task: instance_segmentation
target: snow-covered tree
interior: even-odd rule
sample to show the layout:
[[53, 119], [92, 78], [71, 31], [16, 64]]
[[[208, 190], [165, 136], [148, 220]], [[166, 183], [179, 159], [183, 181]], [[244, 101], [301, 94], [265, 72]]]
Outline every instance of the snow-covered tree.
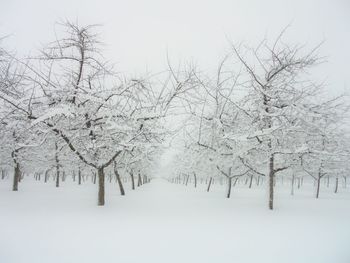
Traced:
[[66, 144], [68, 149], [83, 163], [96, 170], [99, 182], [98, 205], [104, 205], [104, 192], [105, 177], [104, 170], [116, 161], [123, 152], [130, 151], [135, 147], [141, 149], [147, 145], [159, 144], [164, 136], [163, 126], [160, 122], [167, 112], [173, 100], [184, 91], [184, 87], [178, 85], [173, 87], [165, 85], [159, 88], [155, 88], [149, 79], [141, 78], [131, 78], [115, 73], [112, 67], [104, 59], [99, 48], [99, 40], [94, 32], [95, 26], [87, 26], [83, 27], [70, 23], [64, 23], [63, 28], [63, 36], [57, 39], [42, 50], [41, 54], [29, 65], [27, 65], [32, 86], [35, 87], [30, 98], [32, 102], [30, 109], [26, 109], [23, 105], [18, 106], [17, 110], [22, 112], [31, 123], [31, 127], [38, 129], [44, 134], [51, 133]]

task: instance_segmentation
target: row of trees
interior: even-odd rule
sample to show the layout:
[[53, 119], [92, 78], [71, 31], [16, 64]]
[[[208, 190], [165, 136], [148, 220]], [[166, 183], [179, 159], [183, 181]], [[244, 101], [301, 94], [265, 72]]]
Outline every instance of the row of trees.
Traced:
[[[19, 182], [26, 181], [28, 177], [32, 178], [36, 181], [41, 181], [48, 184], [52, 182], [56, 187], [60, 187], [62, 183], [69, 181], [75, 182], [80, 185], [90, 182], [96, 185], [97, 181], [97, 175], [96, 170], [79, 162], [77, 159], [73, 160], [67, 159], [63, 151], [59, 151], [59, 149], [54, 149], [53, 151], [57, 150], [53, 159], [51, 161], [48, 157], [46, 161], [40, 164], [40, 160], [34, 158], [26, 159], [21, 156], [21, 168], [16, 176], [17, 178], [14, 177], [12, 191], [18, 191]], [[106, 181], [110, 183], [116, 183], [119, 189], [121, 195], [125, 195], [125, 183], [129, 184], [131, 190], [135, 190], [138, 187], [150, 182], [152, 179], [152, 172], [155, 161], [153, 160], [159, 157], [153, 152], [148, 152], [147, 155], [134, 153], [131, 154], [127, 153], [121, 158], [120, 156], [114, 163], [104, 170]], [[0, 170], [0, 176], [1, 180], [5, 180], [13, 176], [12, 170], [5, 166]], [[37, 156], [42, 157], [46, 158], [45, 156]]]
[[144, 174], [147, 168], [158, 153], [167, 132], [164, 127], [164, 117], [171, 112], [173, 103], [187, 88], [170, 81], [165, 85], [154, 85], [149, 78], [137, 77], [129, 77], [116, 72], [111, 64], [105, 60], [100, 49], [100, 43], [95, 30], [96, 26], [80, 26], [68, 22], [61, 25], [62, 36], [46, 46], [36, 55], [23, 61], [1, 48], [0, 61], [0, 97], [1, 162], [2, 166], [9, 166], [14, 168], [13, 190], [17, 191], [21, 170], [36, 172], [55, 170], [57, 180], [63, 171], [79, 171], [87, 168], [96, 171], [98, 182], [98, 205], [105, 205], [105, 169], [113, 169], [117, 176], [119, 168]]
[[130, 77], [116, 72], [111, 64], [103, 57], [95, 26], [80, 26], [67, 22], [62, 25], [62, 36], [46, 46], [36, 55], [23, 61], [4, 49], [0, 49], [0, 97], [1, 165], [13, 168], [13, 190], [17, 190], [21, 172], [44, 173], [55, 171], [57, 181], [63, 172], [79, 172], [87, 169], [95, 172], [98, 180], [98, 205], [105, 205], [105, 172], [113, 171], [118, 179], [119, 170], [144, 174], [162, 152], [162, 146], [170, 133], [167, 127], [172, 114], [186, 113], [186, 121], [176, 138], [181, 148], [180, 153], [176, 156], [172, 170], [173, 181], [181, 174], [193, 174], [197, 183], [197, 176], [210, 176], [208, 190], [213, 177], [219, 175], [228, 179], [228, 198], [234, 179], [246, 176], [266, 178], [269, 194], [268, 207], [273, 210], [275, 178], [280, 174], [289, 174], [294, 178], [306, 173], [316, 181], [317, 198], [321, 179], [327, 176], [339, 177], [348, 174], [349, 145], [348, 128], [346, 124], [348, 108], [346, 95], [330, 98], [324, 91], [324, 86], [312, 80], [311, 69], [323, 62], [317, 53], [318, 48], [307, 51], [301, 45], [287, 45], [282, 41], [283, 33], [272, 43], [264, 39], [256, 48], [231, 44], [231, 52], [221, 61], [214, 76], [205, 73], [192, 66], [176, 70], [169, 64], [166, 76], [159, 79], [152, 77]]
[[295, 179], [308, 175], [315, 181], [317, 199], [319, 195], [321, 179], [330, 176], [336, 178], [336, 185], [339, 177], [347, 176], [350, 168], [348, 160], [350, 148], [348, 118], [348, 105], [347, 96], [343, 94], [333, 98], [328, 95], [323, 84], [318, 84], [313, 80], [312, 69], [324, 61], [318, 55], [318, 47], [309, 51], [300, 45], [288, 45], [283, 42], [283, 33], [272, 43], [264, 39], [257, 47], [231, 45], [231, 52], [221, 62], [214, 77], [197, 72], [195, 76], [199, 85], [197, 93], [192, 98], [192, 103], [187, 106], [191, 116], [182, 136], [182, 147], [175, 159], [175, 165], [170, 179], [176, 183], [183, 177], [185, 181], [192, 176], [196, 185], [197, 177], [208, 178], [208, 192], [214, 177], [226, 177], [228, 186], [227, 197], [230, 197], [231, 187], [240, 178], [264, 178], [268, 189], [268, 208], [274, 209], [274, 189], [276, 176], [290, 176], [295, 184]]

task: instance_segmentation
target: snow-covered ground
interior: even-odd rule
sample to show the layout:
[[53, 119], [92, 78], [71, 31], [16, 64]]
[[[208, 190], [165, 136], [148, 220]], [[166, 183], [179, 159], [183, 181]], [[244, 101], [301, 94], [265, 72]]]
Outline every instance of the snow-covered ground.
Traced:
[[39, 263], [138, 262], [166, 263], [207, 262], [228, 262], [244, 263], [248, 262], [291, 263], [350, 263], [350, 190], [341, 188], [339, 194], [333, 194], [330, 189], [323, 187], [319, 201], [313, 198], [312, 190], [305, 186], [292, 197], [289, 193], [289, 187], [278, 186], [275, 211], [267, 211], [263, 189], [248, 189], [244, 186], [234, 187], [231, 199], [224, 198], [224, 191], [216, 184], [210, 193], [205, 192], [203, 185], [196, 189], [191, 186], [187, 186], [171, 184], [162, 179], [156, 179], [134, 191], [128, 191], [125, 197], [120, 196], [115, 183], [107, 185], [106, 207], [96, 207], [96, 186], [89, 182], [81, 186], [66, 181], [60, 188], [56, 189], [53, 182], [46, 184], [27, 178], [20, 184], [20, 192], [11, 192], [11, 179], [0, 181], [0, 263]]

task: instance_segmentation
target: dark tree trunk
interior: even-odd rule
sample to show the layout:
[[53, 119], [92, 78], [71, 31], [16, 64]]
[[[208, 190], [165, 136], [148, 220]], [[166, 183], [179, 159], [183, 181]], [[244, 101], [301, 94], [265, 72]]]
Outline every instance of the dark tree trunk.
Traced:
[[55, 154], [56, 170], [56, 187], [59, 187], [59, 173], [60, 175], [59, 166], [58, 150], [58, 146], [56, 141], [55, 146]]
[[98, 172], [97, 170], [98, 176], [98, 206], [104, 206], [105, 202], [105, 181], [104, 168], [98, 168]]
[[142, 181], [140, 173], [138, 173], [138, 181], [137, 185], [138, 187], [142, 185]]
[[228, 183], [227, 181], [228, 187], [227, 194], [227, 198], [230, 198], [232, 185], [232, 179], [233, 178], [229, 177], [227, 179]]
[[253, 174], [250, 175], [250, 179], [249, 188], [253, 187], [252, 186], [253, 178]]
[[335, 186], [334, 194], [335, 193], [339, 192], [338, 191], [338, 181], [339, 183], [338, 177], [336, 177]]
[[207, 192], [211, 191], [210, 190], [210, 189], [212, 182], [212, 177], [210, 177], [207, 189]]
[[46, 170], [45, 172], [44, 179], [44, 183], [47, 183], [48, 178], [49, 174], [49, 170]]
[[18, 191], [18, 184], [20, 179], [21, 173], [19, 165], [19, 163], [15, 162], [14, 173], [13, 186], [12, 190], [14, 191]]
[[273, 210], [274, 206], [274, 179], [275, 175], [274, 168], [274, 156], [272, 155], [270, 156], [269, 165], [269, 173], [268, 182], [269, 192], [268, 190], [269, 195], [268, 206], [270, 210]]
[[117, 170], [116, 168], [114, 171], [116, 176], [117, 182], [118, 183], [121, 195], [124, 196], [125, 194], [124, 188], [121, 180], [120, 175]]
[[321, 182], [321, 178], [320, 174], [317, 178], [316, 183], [316, 196], [314, 197], [319, 198], [320, 186]]
[[294, 190], [295, 180], [295, 176], [293, 173], [291, 183], [291, 195], [294, 195]]
[[234, 182], [233, 185], [234, 186], [236, 186], [238, 179], [238, 177], [237, 177]]
[[81, 185], [82, 178], [81, 173], [81, 171], [79, 167], [78, 174], [78, 185]]
[[196, 189], [197, 185], [197, 178], [196, 173], [192, 174], [194, 175], [194, 186]]
[[130, 173], [132, 188], [132, 190], [135, 190], [135, 182], [133, 172]]
[[96, 184], [97, 175], [96, 172], [94, 172], [93, 177], [93, 184]]
[[56, 187], [59, 187], [60, 179], [59, 181], [60, 175], [58, 168], [56, 171]]

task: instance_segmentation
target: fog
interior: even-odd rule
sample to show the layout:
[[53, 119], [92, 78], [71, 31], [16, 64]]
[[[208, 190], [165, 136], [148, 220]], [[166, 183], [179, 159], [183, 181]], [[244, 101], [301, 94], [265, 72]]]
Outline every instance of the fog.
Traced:
[[287, 0], [283, 1], [275, 0], [261, 1], [257, 0], [245, 1], [241, 0], [197, 1], [163, 1], [159, 0], [141, 1], [137, 0], [121, 1], [64, 0], [60, 1], [30, 0], [1, 0], [0, 30], [2, 36], [8, 35], [5, 44], [22, 55], [27, 55], [55, 38], [55, 23], [66, 19], [83, 24], [101, 24], [101, 39], [105, 44], [105, 55], [116, 64], [118, 71], [133, 74], [142, 74], [146, 72], [158, 72], [165, 69], [167, 52], [173, 62], [190, 61], [199, 65], [202, 70], [209, 70], [215, 68], [220, 58], [226, 54], [229, 48], [229, 41], [236, 43], [256, 43], [265, 37], [273, 40], [286, 26], [290, 25], [285, 38], [292, 43], [304, 43], [311, 47], [324, 41], [319, 55], [325, 56], [328, 62], [317, 69], [320, 79], [325, 80], [329, 90], [340, 92], [348, 89], [349, 84], [348, 69], [350, 38], [350, 3], [345, 0], [328, 1], [322, 0]]

